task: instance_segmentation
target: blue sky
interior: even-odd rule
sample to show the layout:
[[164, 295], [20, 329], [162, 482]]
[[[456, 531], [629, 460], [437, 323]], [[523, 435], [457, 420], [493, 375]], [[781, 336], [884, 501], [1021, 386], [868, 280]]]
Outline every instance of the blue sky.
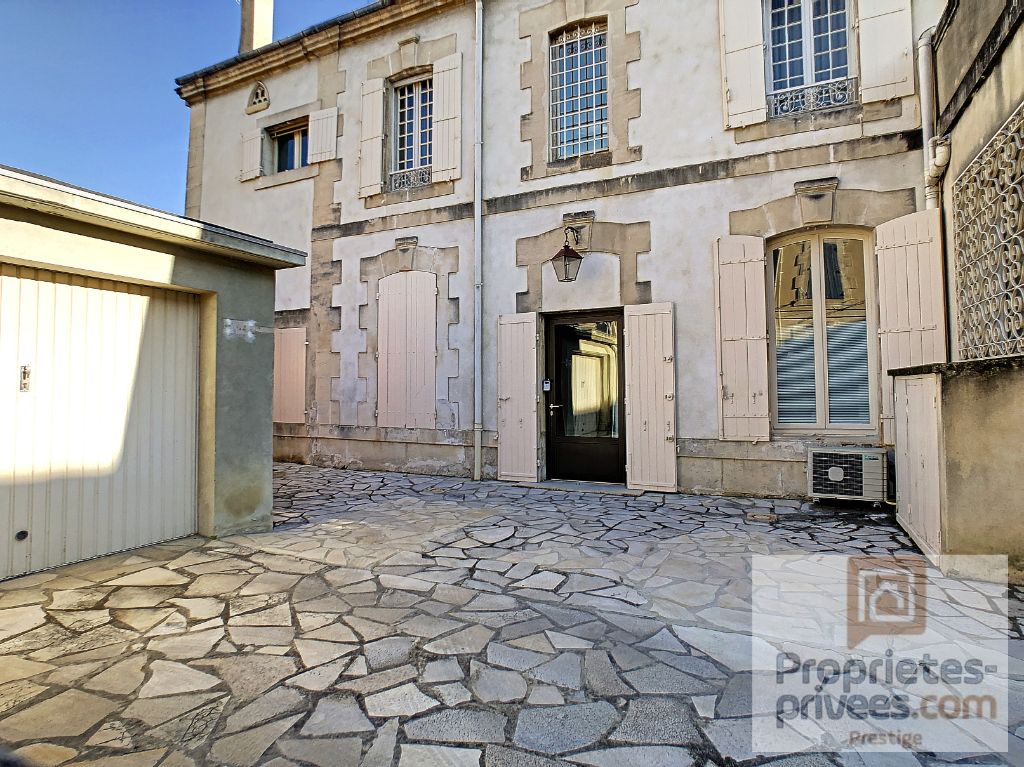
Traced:
[[[174, 78], [237, 54], [240, 7], [235, 0], [0, 0], [0, 162], [84, 187], [176, 213], [183, 211], [187, 152], [188, 108], [174, 92]], [[369, 0], [275, 0], [275, 38], [279, 38], [366, 4]]]

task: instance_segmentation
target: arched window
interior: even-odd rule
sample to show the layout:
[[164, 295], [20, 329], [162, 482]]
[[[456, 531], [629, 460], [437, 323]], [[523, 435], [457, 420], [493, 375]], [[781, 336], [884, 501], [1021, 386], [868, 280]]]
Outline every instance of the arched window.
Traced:
[[246, 112], [250, 114], [264, 110], [269, 107], [270, 103], [269, 92], [265, 85], [261, 82], [257, 82], [254, 86], [250, 94], [247, 105]]
[[870, 247], [865, 235], [853, 230], [829, 230], [797, 234], [771, 241], [768, 251], [769, 326], [771, 331], [773, 379], [773, 420], [778, 429], [810, 430], [870, 430], [876, 425], [876, 356], [871, 344], [875, 330], [872, 310], [875, 300], [869, 260]]

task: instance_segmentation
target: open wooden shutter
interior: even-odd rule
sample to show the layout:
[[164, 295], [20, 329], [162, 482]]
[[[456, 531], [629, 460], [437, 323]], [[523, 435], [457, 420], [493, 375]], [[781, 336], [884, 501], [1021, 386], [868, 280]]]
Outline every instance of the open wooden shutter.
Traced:
[[729, 129], [766, 121], [767, 117], [765, 71], [764, 36], [762, 18], [762, 0], [720, 0], [721, 48], [725, 126]]
[[625, 335], [625, 413], [627, 452], [627, 483], [630, 488], [664, 492], [675, 492], [677, 488], [676, 471], [676, 415], [673, 307], [671, 303], [645, 304], [624, 307]]
[[432, 181], [450, 181], [461, 177], [462, 68], [460, 52], [440, 59], [433, 65], [433, 142]]
[[862, 103], [891, 99], [913, 94], [915, 90], [915, 80], [913, 48], [914, 44], [911, 11], [911, 0], [859, 0], [858, 6], [860, 90]]
[[305, 423], [306, 351], [306, 328], [299, 328], [275, 329], [274, 336], [273, 421], [281, 423]]
[[408, 283], [406, 319], [406, 335], [408, 339], [408, 361], [406, 368], [408, 390], [406, 424], [410, 428], [436, 429], [436, 363], [437, 353], [436, 330], [437, 279], [434, 273], [411, 270], [402, 274]]
[[259, 177], [262, 173], [262, 130], [255, 130], [242, 135], [242, 158], [240, 180], [247, 180]]
[[389, 275], [378, 282], [378, 382], [377, 425], [383, 427], [420, 428], [436, 428], [436, 275], [427, 272], [409, 271]]
[[336, 106], [332, 108], [311, 112], [309, 119], [309, 139], [308, 161], [313, 163], [336, 159], [337, 154], [337, 142], [338, 110]]
[[726, 440], [759, 440], [768, 438], [770, 426], [768, 375], [768, 350], [765, 259], [764, 241], [760, 237], [744, 236], [727, 236], [717, 239], [715, 247], [715, 293], [718, 318], [717, 323], [721, 410], [720, 437]]
[[360, 190], [359, 194], [360, 198], [380, 193], [382, 188], [384, 143], [384, 111], [385, 82], [381, 77], [366, 81], [362, 86], [361, 125], [360, 142]]
[[884, 442], [892, 445], [895, 436], [893, 418], [893, 378], [886, 373], [892, 369], [947, 361], [945, 307], [943, 283], [943, 261], [940, 210], [930, 209], [903, 216], [880, 225], [875, 231], [875, 250], [877, 262], [880, 354], [882, 374], [881, 411]]
[[538, 424], [537, 333], [538, 315], [534, 313], [511, 314], [499, 317], [498, 350], [498, 408], [498, 477], [503, 480], [536, 482], [538, 477]]

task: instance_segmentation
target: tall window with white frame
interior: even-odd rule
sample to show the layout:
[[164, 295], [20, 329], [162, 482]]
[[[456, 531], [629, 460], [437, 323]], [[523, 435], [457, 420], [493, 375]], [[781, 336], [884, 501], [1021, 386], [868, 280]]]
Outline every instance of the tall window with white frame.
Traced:
[[592, 21], [563, 30], [552, 37], [550, 48], [550, 87], [551, 159], [556, 162], [608, 150], [609, 142], [607, 53], [608, 55], [607, 24], [603, 21]]
[[868, 304], [874, 298], [866, 278], [865, 241], [852, 233], [825, 233], [792, 236], [772, 243], [769, 252], [769, 285], [774, 377], [773, 410], [775, 429], [808, 432], [867, 432], [873, 428], [875, 406], [872, 395], [875, 378], [869, 340], [871, 332]]
[[433, 82], [432, 77], [398, 84], [394, 88], [392, 165], [389, 182], [389, 190], [394, 191], [414, 188], [430, 184], [433, 149]]
[[851, 60], [849, 0], [766, 0], [764, 10], [769, 117], [779, 117], [848, 105], [857, 100], [856, 81]]

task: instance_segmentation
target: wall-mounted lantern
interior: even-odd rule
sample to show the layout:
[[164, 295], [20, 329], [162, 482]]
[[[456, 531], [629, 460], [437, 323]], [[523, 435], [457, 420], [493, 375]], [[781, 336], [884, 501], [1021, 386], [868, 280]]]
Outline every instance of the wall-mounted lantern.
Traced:
[[573, 239], [573, 245], [579, 245], [579, 230], [571, 226], [565, 226], [565, 243], [558, 253], [552, 258], [551, 262], [559, 282], [571, 282], [576, 280], [582, 262], [583, 256], [570, 245], [570, 235]]

